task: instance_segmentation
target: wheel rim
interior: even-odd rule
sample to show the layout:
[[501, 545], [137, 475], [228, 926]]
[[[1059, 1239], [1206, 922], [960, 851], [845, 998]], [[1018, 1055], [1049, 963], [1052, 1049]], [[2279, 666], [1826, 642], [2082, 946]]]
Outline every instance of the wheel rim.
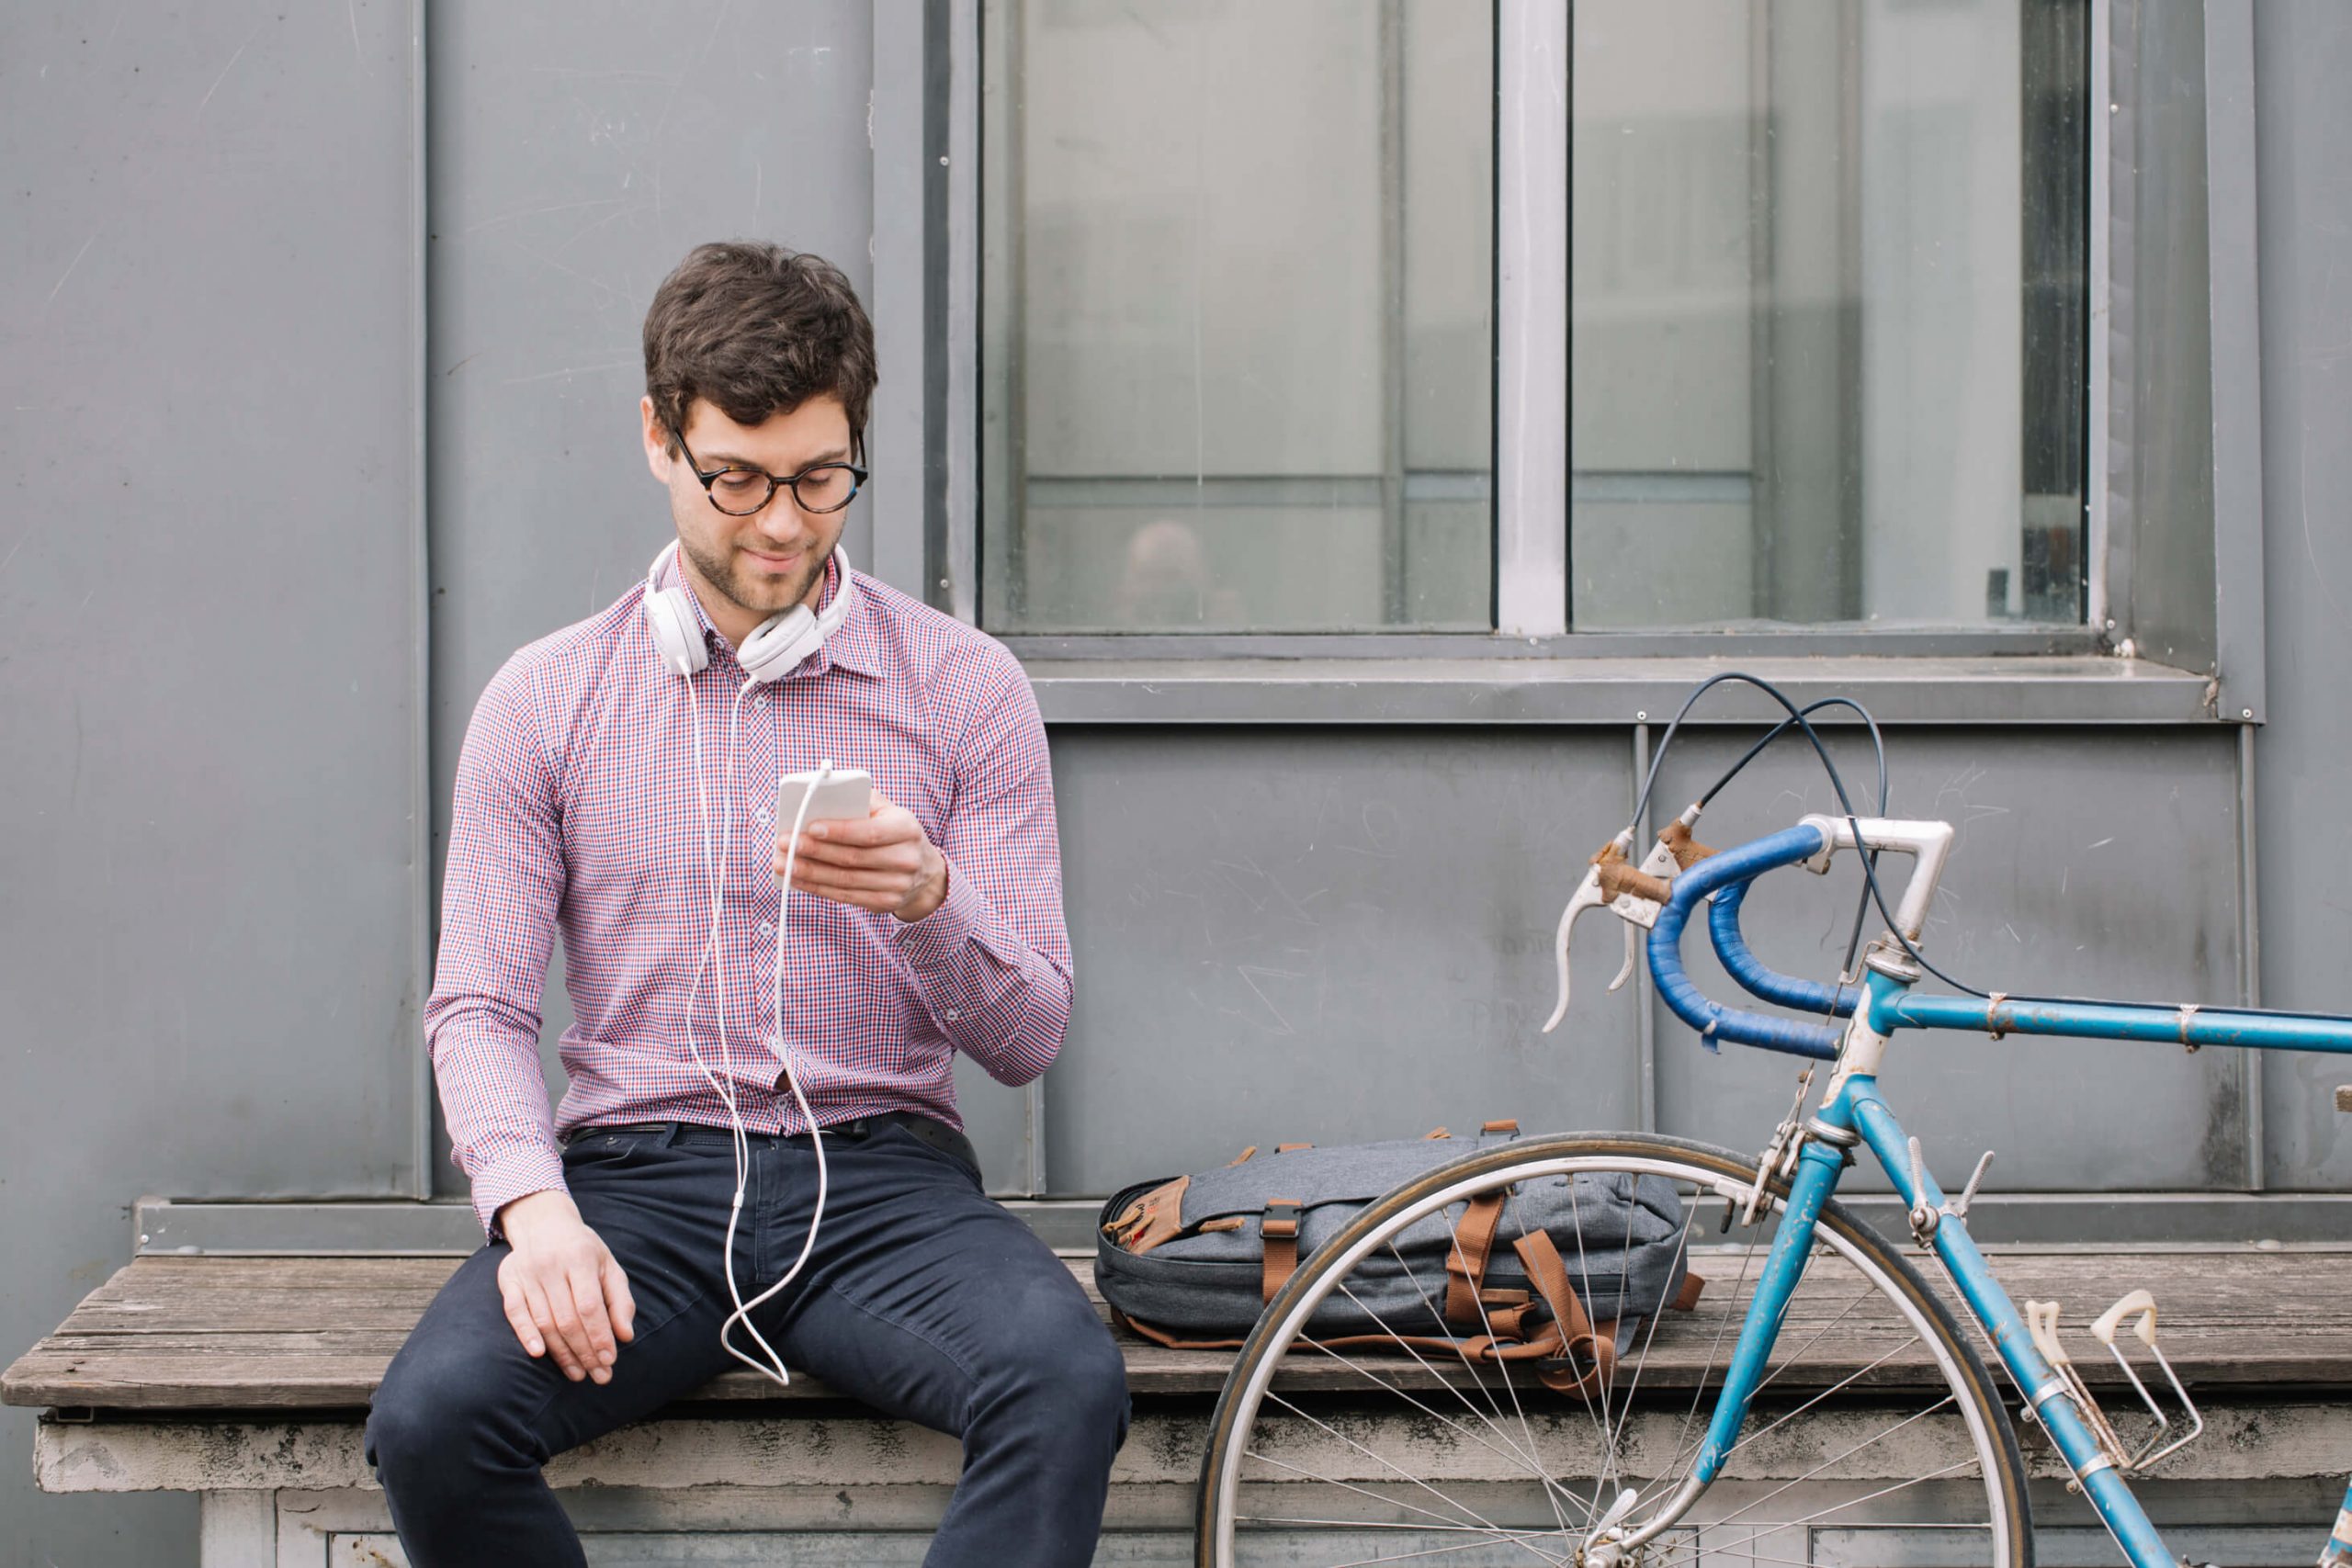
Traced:
[[[1505, 1156], [1475, 1156], [1374, 1224], [1370, 1214], [1320, 1249], [1250, 1342], [1214, 1427], [1203, 1522], [1220, 1564], [1395, 1562], [1466, 1568], [1475, 1563], [1608, 1563], [1599, 1529], [1615, 1524], [1622, 1564], [1883, 1561], [1897, 1530], [1918, 1562], [2021, 1562], [2022, 1512], [2012, 1443], [1989, 1380], [1894, 1255], [1843, 1234], [1833, 1213], [1820, 1224], [1805, 1284], [1785, 1319], [1757, 1403], [1716, 1482], [1677, 1518], [1666, 1500], [1696, 1488], [1687, 1478], [1770, 1235], [1728, 1247], [1699, 1235], [1748, 1196], [1748, 1169], [1710, 1150], [1623, 1144], [1549, 1153], [1540, 1144]], [[1685, 1210], [1676, 1245], [1711, 1280], [1695, 1314], [1660, 1314], [1626, 1336], [1611, 1384], [1580, 1399], [1430, 1349], [1382, 1355], [1290, 1342], [1318, 1304], [1341, 1295], [1366, 1311], [1348, 1284], [1369, 1258], [1415, 1271], [1385, 1238], [1496, 1185], [1506, 1168], [1512, 1183], [1606, 1172], [1663, 1177], [1674, 1182]], [[1630, 1487], [1632, 1506], [1613, 1520], [1611, 1509]], [[1713, 1341], [1695, 1362], [1690, 1351], [1702, 1334]]]

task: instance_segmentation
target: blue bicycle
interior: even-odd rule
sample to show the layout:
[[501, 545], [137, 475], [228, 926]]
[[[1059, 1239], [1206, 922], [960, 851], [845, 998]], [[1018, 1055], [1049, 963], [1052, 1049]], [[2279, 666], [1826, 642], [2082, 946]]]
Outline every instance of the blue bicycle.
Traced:
[[[1568, 937], [1583, 914], [1603, 909], [1626, 923], [1626, 979], [1642, 948], [1659, 997], [1711, 1044], [1726, 1041], [1809, 1058], [1828, 1071], [1809, 1113], [1814, 1066], [1760, 1157], [1656, 1134], [1596, 1132], [1517, 1139], [1442, 1166], [1369, 1205], [1301, 1262], [1240, 1351], [1214, 1416], [1197, 1505], [1196, 1561], [1204, 1567], [1394, 1562], [1638, 1568], [1698, 1563], [2030, 1565], [2035, 1542], [2011, 1405], [2041, 1427], [2125, 1560], [2138, 1568], [2180, 1568], [2126, 1481], [2195, 1438], [2202, 1425], [2158, 1346], [2156, 1303], [2139, 1291], [2088, 1325], [2139, 1402], [2110, 1416], [2061, 1344], [2055, 1303], [2014, 1305], [1965, 1224], [1984, 1162], [1955, 1197], [1937, 1181], [1881, 1089], [1881, 1070], [1900, 1031], [1923, 1029], [2352, 1053], [2352, 1019], [1976, 993], [1937, 972], [1918, 948], [1953, 828], [1886, 817], [1883, 745], [1878, 817], [1856, 814], [1808, 710], [1754, 681], [1790, 713], [1738, 765], [1786, 730], [1813, 742], [1845, 808], [1718, 853], [1690, 835], [1713, 790], [1673, 820], [1636, 865], [1630, 827], [1598, 854], [1559, 925], [1559, 1021], [1568, 1008]], [[1397, 1239], [1498, 1208], [1506, 1236], [1522, 1192], [1557, 1182], [1610, 1214], [1669, 1183], [1680, 1204], [1664, 1208], [1678, 1269], [1702, 1280], [1675, 1309], [1630, 1301], [1634, 1238], [1561, 1248], [1575, 1290], [1453, 1291], [1458, 1333], [1448, 1342], [1402, 1321], [1391, 1334], [1318, 1339], [1309, 1322], [1327, 1301], [1379, 1325], [1402, 1269], [1430, 1316], [1447, 1312], [1449, 1282]], [[1792, 865], [1825, 873], [1841, 852], [1860, 859], [1865, 886], [1844, 975], [1833, 984], [1774, 973], [1742, 935], [1740, 907], [1757, 877]], [[1866, 1150], [1882, 1167], [1950, 1289], [1930, 1285], [1899, 1247], [1834, 1200], [1841, 1175]], [[1736, 982], [1787, 1015], [1725, 1007], [1704, 997], [1683, 971], [1680, 941], [1695, 918]], [[1498, 1353], [1532, 1317], [1565, 1321], [1550, 1342], [1575, 1348], [1548, 1368]], [[2352, 1566], [2352, 1495], [2319, 1564]], [[1908, 879], [1891, 903], [1875, 869], [1884, 853], [1909, 859]], [[1477, 1276], [1457, 1244], [1445, 1274]], [[1873, 909], [1886, 929], [1866, 946], [1858, 941]], [[1933, 973], [1962, 996], [1916, 990]]]

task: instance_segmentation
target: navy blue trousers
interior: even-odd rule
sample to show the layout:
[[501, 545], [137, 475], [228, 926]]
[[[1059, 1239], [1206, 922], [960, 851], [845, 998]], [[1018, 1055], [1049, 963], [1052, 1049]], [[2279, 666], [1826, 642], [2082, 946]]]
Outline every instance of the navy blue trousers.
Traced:
[[[1128, 1409], [1122, 1357], [1068, 1269], [1023, 1222], [987, 1198], [968, 1165], [887, 1124], [862, 1139], [826, 1138], [831, 1189], [815, 1252], [798, 1280], [753, 1315], [787, 1366], [881, 1411], [962, 1438], [965, 1468], [925, 1562], [929, 1567], [1086, 1564], [1094, 1554], [1112, 1460], [1125, 1436]], [[420, 1320], [374, 1398], [365, 1442], [413, 1568], [585, 1563], [578, 1538], [539, 1472], [548, 1458], [652, 1412], [738, 1364], [719, 1348], [718, 1327], [731, 1310], [720, 1261], [735, 1170], [724, 1129], [576, 1136], [564, 1155], [567, 1182], [583, 1217], [625, 1269], [637, 1308], [634, 1342], [620, 1345], [609, 1383], [568, 1381], [552, 1359], [527, 1356], [503, 1314], [495, 1274], [508, 1247], [491, 1243], [462, 1264]], [[756, 1136], [734, 1265], [746, 1301], [788, 1269], [804, 1241], [816, 1190], [816, 1156], [804, 1144]]]

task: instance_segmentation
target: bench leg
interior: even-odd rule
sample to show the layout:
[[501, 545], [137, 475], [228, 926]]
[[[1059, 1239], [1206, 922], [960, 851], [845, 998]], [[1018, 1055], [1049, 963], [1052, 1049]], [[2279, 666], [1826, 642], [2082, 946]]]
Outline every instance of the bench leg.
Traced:
[[276, 1499], [272, 1491], [209, 1491], [199, 1495], [199, 1568], [277, 1568]]

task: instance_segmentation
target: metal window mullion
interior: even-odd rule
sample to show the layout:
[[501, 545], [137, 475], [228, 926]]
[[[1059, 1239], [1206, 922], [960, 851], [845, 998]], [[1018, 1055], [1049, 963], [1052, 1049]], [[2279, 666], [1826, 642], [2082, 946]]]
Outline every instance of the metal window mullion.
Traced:
[[865, 566], [875, 576], [905, 592], [924, 598], [925, 491], [928, 457], [924, 388], [927, 357], [925, 300], [929, 275], [924, 186], [924, 52], [923, 0], [882, 0], [874, 10], [869, 138], [872, 170], [872, 309], [879, 376], [869, 417], [866, 447], [872, 482], [857, 511], [871, 531]]
[[1383, 623], [1390, 626], [1405, 625], [1409, 616], [1408, 543], [1405, 511], [1407, 383], [1406, 283], [1405, 20], [1402, 0], [1383, 0], [1379, 7], [1381, 247], [1383, 329], [1382, 471], [1381, 481]]
[[[411, 388], [408, 465], [412, 566], [407, 609], [411, 628], [411, 674], [415, 698], [410, 717], [409, 823], [412, 952], [407, 980], [420, 1020], [432, 986], [436, 907], [431, 828], [433, 817], [430, 535], [427, 511], [430, 492], [430, 304], [428, 295], [430, 266], [426, 0], [411, 0], [409, 36], [409, 161], [407, 189], [410, 219], [407, 301]], [[412, 1069], [409, 1195], [420, 1200], [432, 1197], [437, 1100], [429, 1053], [418, 1038]]]
[[2086, 578], [2086, 604], [2088, 623], [2094, 629], [2107, 629], [2109, 618], [2107, 551], [2109, 530], [2110, 370], [2109, 351], [2112, 332], [2111, 204], [2114, 188], [2114, 129], [2111, 8], [2109, 0], [2093, 0], [2089, 12], [2088, 155], [2087, 316], [2089, 326], [2086, 349], [2086, 432], [2083, 482], [2086, 490], [2086, 539], [2081, 559]]
[[1570, 30], [1566, 0], [1499, 0], [1497, 16], [1498, 122], [1497, 147], [1496, 617], [1498, 634], [1519, 637], [1559, 636], [1567, 628], [1568, 360], [1568, 101]]
[[944, 369], [944, 429], [938, 434], [945, 473], [944, 563], [947, 610], [968, 624], [978, 621], [979, 251], [979, 69], [980, 27], [979, 0], [946, 0], [948, 96], [944, 333], [938, 345]]
[[2204, 39], [2215, 632], [2219, 717], [2260, 723], [2266, 717], [2261, 432], [2261, 358], [2252, 0], [2207, 0]]

